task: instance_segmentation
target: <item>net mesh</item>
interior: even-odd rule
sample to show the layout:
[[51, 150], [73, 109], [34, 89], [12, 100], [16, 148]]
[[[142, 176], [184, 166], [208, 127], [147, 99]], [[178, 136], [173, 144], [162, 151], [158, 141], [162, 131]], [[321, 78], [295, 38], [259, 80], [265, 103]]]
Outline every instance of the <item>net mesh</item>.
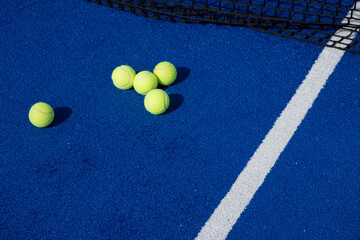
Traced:
[[[351, 35], [356, 33], [360, 28], [360, 3], [353, 0], [86, 0], [91, 2], [139, 15], [165, 21], [193, 23], [210, 23], [235, 26], [241, 26], [290, 38], [333, 47], [343, 49], [350, 52], [360, 54], [360, 40], [356, 39], [352, 40]], [[342, 34], [336, 35], [339, 28], [346, 29], [346, 34]], [[336, 37], [330, 38], [335, 35]]]

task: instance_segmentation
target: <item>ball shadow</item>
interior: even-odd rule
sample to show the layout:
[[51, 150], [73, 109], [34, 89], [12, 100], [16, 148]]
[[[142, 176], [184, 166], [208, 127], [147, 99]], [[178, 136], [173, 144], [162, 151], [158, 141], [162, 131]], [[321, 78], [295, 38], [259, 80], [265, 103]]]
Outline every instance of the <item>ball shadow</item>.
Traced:
[[182, 95], [178, 94], [169, 94], [170, 101], [170, 105], [167, 111], [166, 110], [166, 114], [168, 114], [175, 111], [176, 110], [182, 105], [184, 101], [184, 97]]
[[59, 107], [54, 109], [54, 113], [55, 115], [53, 123], [49, 126], [52, 127], [56, 126], [62, 123], [68, 119], [71, 115], [73, 111], [68, 107]]
[[183, 82], [189, 77], [190, 73], [191, 72], [189, 68], [184, 67], [181, 67], [177, 68], [177, 70], [178, 73], [177, 78], [173, 84], [174, 85], [175, 85], [179, 84]]

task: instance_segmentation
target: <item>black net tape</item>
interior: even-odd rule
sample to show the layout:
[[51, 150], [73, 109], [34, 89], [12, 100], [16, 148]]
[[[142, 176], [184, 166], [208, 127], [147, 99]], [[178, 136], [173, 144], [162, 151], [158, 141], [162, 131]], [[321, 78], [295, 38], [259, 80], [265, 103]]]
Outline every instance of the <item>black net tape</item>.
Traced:
[[300, 40], [341, 49], [354, 53], [360, 54], [360, 40], [352, 38], [360, 28], [360, 3], [353, 0], [201, 0], [92, 0], [86, 0], [91, 2], [139, 15], [155, 19], [166, 21], [192, 23], [211, 23], [223, 25], [241, 26], [260, 31], [274, 34], [289, 38]]

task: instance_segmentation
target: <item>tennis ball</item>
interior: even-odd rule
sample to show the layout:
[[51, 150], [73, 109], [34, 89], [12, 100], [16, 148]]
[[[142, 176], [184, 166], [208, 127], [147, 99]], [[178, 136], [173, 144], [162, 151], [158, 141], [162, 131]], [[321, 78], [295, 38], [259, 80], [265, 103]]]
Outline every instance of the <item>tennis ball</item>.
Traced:
[[54, 118], [54, 112], [51, 106], [46, 103], [42, 102], [40, 102], [35, 104], [31, 107], [31, 108], [29, 112], [29, 119], [32, 124], [37, 127], [42, 128], [49, 126], [52, 122]]
[[134, 84], [134, 89], [140, 94], [145, 95], [151, 90], [156, 88], [158, 84], [157, 77], [152, 73], [148, 71], [141, 71], [135, 76], [133, 86]]
[[135, 72], [133, 68], [127, 65], [122, 65], [116, 68], [115, 68], [112, 74], [112, 80], [114, 85], [118, 88], [124, 90], [130, 89], [133, 85], [134, 78], [135, 76]]
[[155, 115], [158, 115], [163, 113], [168, 109], [170, 102], [170, 100], [168, 94], [164, 91], [160, 89], [153, 89], [147, 93], [144, 100], [144, 104], [147, 111]]
[[154, 67], [153, 73], [157, 76], [159, 84], [161, 85], [168, 86], [170, 85], [176, 80], [177, 76], [177, 71], [175, 67], [172, 63], [165, 61], [163, 62], [161, 62]]

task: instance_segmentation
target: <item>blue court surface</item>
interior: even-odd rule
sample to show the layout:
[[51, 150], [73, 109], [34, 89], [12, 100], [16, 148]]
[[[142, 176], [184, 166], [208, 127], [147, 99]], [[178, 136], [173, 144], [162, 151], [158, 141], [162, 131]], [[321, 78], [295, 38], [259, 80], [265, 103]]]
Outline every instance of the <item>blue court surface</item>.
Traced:
[[[272, 150], [280, 147], [276, 144], [265, 145], [265, 138], [289, 103], [315, 63], [324, 47], [243, 28], [208, 24], [171, 23], [141, 17], [84, 1], [37, 0], [25, 1], [17, 0], [0, 2], [0, 83], [0, 239], [196, 239], [218, 239], [199, 234], [208, 231], [204, 227], [238, 178], [241, 173], [250, 168], [248, 162], [262, 145], [273, 157]], [[286, 132], [292, 122], [290, 117], [278, 128], [290, 136], [273, 165], [266, 163], [269, 155], [261, 155], [259, 165], [252, 169], [257, 173], [269, 165], [271, 170], [263, 181], [250, 172], [247, 185], [238, 185], [244, 191], [235, 197], [235, 204], [225, 204], [231, 213], [240, 203], [245, 204], [233, 224], [215, 221], [213, 232], [224, 232], [228, 239], [360, 239], [360, 55], [346, 52], [335, 65], [322, 89], [293, 134]], [[126, 63], [137, 71], [152, 70], [157, 63], [165, 60], [173, 63], [178, 68], [178, 78], [174, 84], [163, 89], [170, 95], [170, 107], [164, 115], [153, 116], [143, 106], [144, 97], [133, 90], [119, 90], [112, 84], [111, 73], [116, 67]], [[48, 103], [54, 108], [55, 120], [48, 128], [36, 128], [29, 122], [28, 113], [31, 106], [39, 101]], [[296, 109], [302, 108], [302, 99], [294, 104]], [[229, 231], [224, 230], [223, 225], [231, 226]], [[257, 190], [253, 195], [247, 189]], [[311, 84], [309, 91], [316, 89]]]

